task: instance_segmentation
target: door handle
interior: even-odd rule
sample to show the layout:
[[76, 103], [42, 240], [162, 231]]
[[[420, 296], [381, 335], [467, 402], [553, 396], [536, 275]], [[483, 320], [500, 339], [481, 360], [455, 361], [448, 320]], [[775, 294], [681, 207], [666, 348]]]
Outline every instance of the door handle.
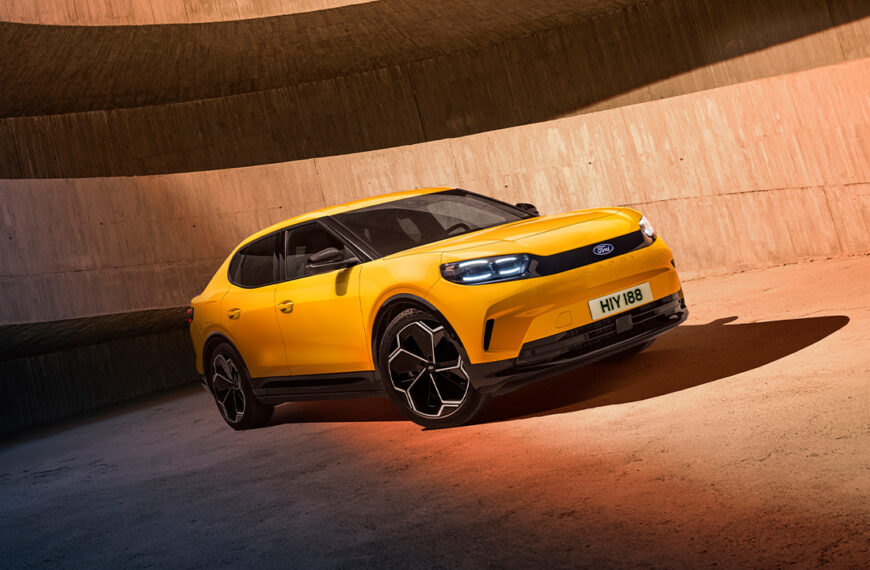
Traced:
[[289, 300], [284, 300], [277, 305], [280, 312], [287, 314], [291, 313], [294, 307], [294, 303]]
[[238, 319], [240, 316], [241, 312], [239, 308], [235, 308], [228, 310], [227, 314], [229, 319], [234, 320]]

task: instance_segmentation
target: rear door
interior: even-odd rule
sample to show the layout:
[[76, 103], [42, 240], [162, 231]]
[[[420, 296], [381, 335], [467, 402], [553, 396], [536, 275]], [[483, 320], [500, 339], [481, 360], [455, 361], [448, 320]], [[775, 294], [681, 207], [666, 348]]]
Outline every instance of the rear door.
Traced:
[[279, 259], [283, 251], [283, 232], [278, 232], [252, 242], [240, 250], [232, 260], [229, 269], [230, 289], [221, 302], [220, 323], [240, 353], [248, 368], [250, 375], [254, 378], [283, 376], [288, 373], [286, 353], [277, 318], [275, 306], [276, 284], [280, 275]]
[[279, 325], [285, 344], [290, 375], [301, 376], [354, 372], [372, 369], [369, 349], [366, 345], [359, 295], [360, 265], [338, 269], [328, 270], [312, 268], [308, 261], [310, 256], [331, 247], [336, 248], [347, 256], [355, 255], [348, 244], [318, 221], [313, 221], [288, 229], [285, 240], [284, 282], [277, 285], [275, 301]]

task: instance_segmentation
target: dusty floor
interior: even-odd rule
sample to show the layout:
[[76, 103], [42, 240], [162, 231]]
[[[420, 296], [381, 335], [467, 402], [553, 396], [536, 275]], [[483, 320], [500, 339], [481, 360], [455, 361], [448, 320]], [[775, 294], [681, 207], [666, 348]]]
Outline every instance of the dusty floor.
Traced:
[[4, 567], [56, 565], [71, 567], [140, 566], [408, 566], [443, 567], [614, 566], [869, 567], [870, 557], [870, 256], [797, 265], [685, 283], [692, 315], [688, 323], [658, 340], [649, 351], [621, 364], [596, 364], [534, 385], [494, 402], [481, 425], [430, 432], [399, 419], [385, 399], [295, 404], [279, 408], [272, 427], [238, 434], [225, 427], [204, 391], [188, 390], [1, 444], [0, 451], [0, 559]]

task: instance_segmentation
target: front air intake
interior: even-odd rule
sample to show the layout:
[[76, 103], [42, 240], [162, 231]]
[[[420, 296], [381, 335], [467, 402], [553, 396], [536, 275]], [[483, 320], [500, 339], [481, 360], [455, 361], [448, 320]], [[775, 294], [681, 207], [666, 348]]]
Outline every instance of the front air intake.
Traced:
[[484, 337], [483, 347], [485, 351], [489, 350], [492, 334], [494, 326], [494, 319], [488, 319], [485, 324]]

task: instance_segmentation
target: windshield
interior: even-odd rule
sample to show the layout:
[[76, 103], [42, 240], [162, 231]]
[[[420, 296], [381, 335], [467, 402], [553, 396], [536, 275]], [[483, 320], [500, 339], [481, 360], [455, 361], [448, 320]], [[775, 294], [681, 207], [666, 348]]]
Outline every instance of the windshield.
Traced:
[[412, 197], [338, 214], [332, 217], [350, 230], [382, 256], [463, 234], [532, 217], [533, 215], [501, 202], [462, 190], [449, 190], [441, 192]]

